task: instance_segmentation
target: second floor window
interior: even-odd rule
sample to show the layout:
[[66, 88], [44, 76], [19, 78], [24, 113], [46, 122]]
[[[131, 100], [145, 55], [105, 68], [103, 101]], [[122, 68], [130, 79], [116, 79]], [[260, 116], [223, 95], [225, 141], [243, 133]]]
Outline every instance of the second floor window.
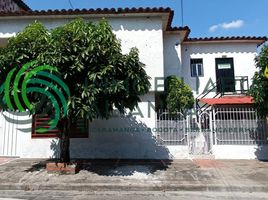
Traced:
[[203, 76], [203, 60], [201, 59], [191, 59], [191, 77], [196, 77]]

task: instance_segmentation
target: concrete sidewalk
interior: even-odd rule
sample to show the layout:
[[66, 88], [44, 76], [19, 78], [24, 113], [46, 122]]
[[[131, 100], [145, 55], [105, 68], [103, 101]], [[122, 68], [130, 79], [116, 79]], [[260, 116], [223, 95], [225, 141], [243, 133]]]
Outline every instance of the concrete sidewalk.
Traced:
[[48, 174], [45, 169], [45, 160], [18, 159], [0, 166], [0, 190], [63, 190], [68, 191], [72, 190], [77, 191], [216, 191], [220, 192], [224, 191], [233, 192], [268, 192], [268, 162], [264, 162], [253, 160], [183, 160], [165, 161], [117, 160], [105, 160], [83, 161], [81, 165], [82, 169], [77, 175], [66, 175]]

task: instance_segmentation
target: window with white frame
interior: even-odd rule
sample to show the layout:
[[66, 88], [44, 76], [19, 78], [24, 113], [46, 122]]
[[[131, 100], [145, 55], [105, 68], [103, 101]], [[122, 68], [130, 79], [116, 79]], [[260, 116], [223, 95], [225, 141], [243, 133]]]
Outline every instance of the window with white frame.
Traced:
[[191, 59], [191, 77], [196, 77], [203, 76], [203, 60], [201, 59]]

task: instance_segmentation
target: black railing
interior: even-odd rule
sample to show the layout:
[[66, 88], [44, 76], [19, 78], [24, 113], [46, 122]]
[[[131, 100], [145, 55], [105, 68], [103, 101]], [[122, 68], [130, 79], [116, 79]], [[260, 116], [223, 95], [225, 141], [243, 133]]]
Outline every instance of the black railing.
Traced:
[[212, 84], [210, 88], [208, 88], [208, 90], [204, 92], [196, 98], [196, 107], [197, 111], [199, 111], [208, 106], [209, 105], [205, 104], [202, 106], [199, 105], [199, 103], [200, 99], [201, 99], [205, 98], [208, 94], [214, 91], [215, 92], [217, 93], [211, 98], [221, 97], [222, 94], [217, 92], [217, 85], [221, 83], [220, 82], [218, 79], [218, 81]]
[[241, 94], [245, 94], [247, 93], [249, 89], [249, 85], [248, 76], [237, 76], [234, 78], [222, 78], [218, 80], [217, 87], [217, 92], [222, 94], [223, 95], [230, 95]]

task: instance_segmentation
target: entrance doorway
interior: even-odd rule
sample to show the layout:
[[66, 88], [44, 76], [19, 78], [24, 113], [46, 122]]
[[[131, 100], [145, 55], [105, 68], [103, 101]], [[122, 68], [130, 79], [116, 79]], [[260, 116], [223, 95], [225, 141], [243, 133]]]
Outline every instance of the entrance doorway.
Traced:
[[235, 82], [234, 69], [234, 65], [233, 58], [216, 58], [216, 72], [217, 88], [217, 92], [223, 93], [228, 92], [235, 92]]

